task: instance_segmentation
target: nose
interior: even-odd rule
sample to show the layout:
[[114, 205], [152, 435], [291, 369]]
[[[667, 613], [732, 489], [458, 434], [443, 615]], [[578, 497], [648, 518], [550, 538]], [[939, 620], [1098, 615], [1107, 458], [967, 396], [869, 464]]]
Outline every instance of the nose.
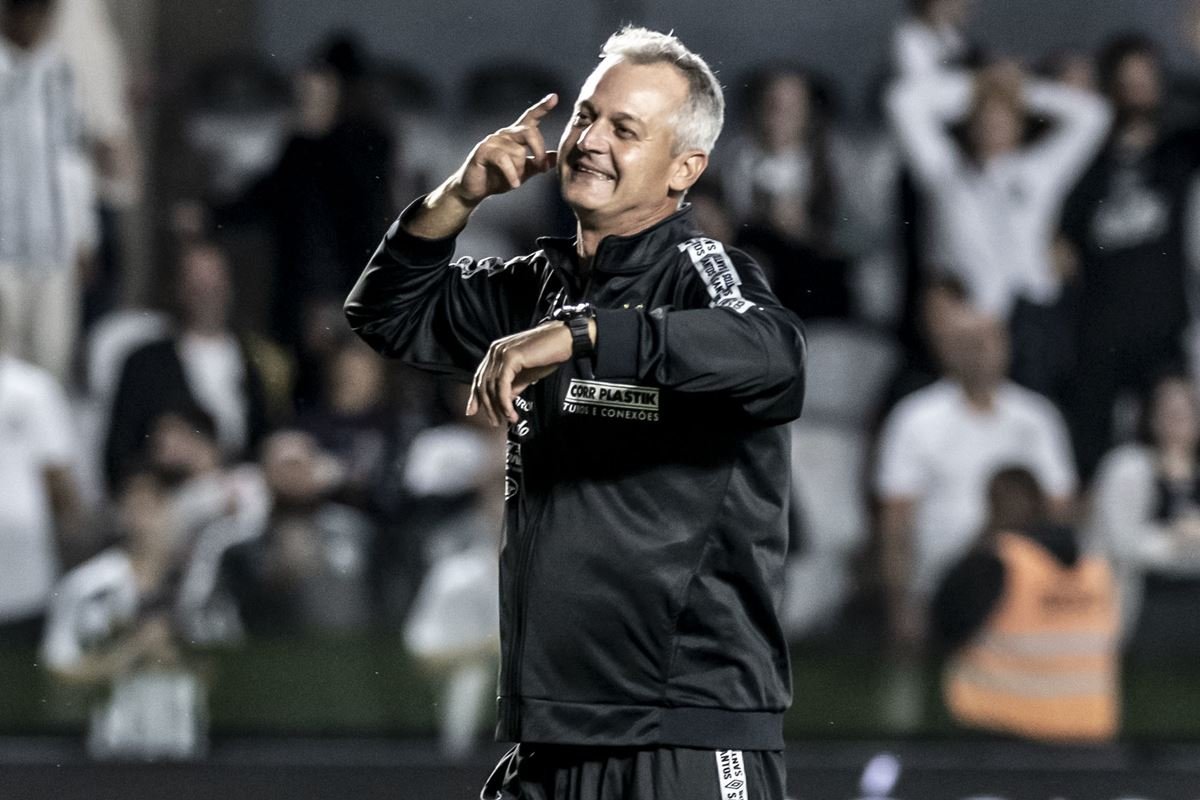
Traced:
[[577, 141], [577, 147], [582, 151], [592, 153], [602, 152], [605, 148], [606, 142], [596, 122], [594, 122], [582, 131]]

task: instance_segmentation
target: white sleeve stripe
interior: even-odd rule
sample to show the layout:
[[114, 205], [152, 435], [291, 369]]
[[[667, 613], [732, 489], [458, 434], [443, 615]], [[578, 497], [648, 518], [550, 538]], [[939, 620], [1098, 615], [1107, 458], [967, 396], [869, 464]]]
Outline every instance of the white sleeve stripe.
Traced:
[[747, 778], [742, 751], [738, 750], [727, 750], [723, 751], [715, 751], [720, 789], [720, 800], [747, 800], [749, 795], [747, 783]]
[[695, 268], [700, 275], [712, 300], [709, 307], [718, 307], [729, 308], [740, 314], [754, 307], [754, 303], [744, 298], [740, 292], [741, 279], [733, 263], [720, 242], [706, 238], [692, 238], [678, 245], [679, 250], [688, 254]]

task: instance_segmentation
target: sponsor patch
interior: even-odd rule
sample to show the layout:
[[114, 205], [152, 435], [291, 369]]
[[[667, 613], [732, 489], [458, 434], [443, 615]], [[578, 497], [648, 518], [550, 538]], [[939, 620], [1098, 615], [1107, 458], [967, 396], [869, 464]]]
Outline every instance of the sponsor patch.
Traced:
[[744, 766], [742, 751], [738, 750], [715, 751], [720, 788], [720, 800], [747, 800], [748, 796], [746, 772]]
[[562, 407], [562, 413], [613, 419], [658, 422], [660, 413], [660, 388], [577, 379], [571, 379]]
[[740, 290], [741, 280], [731, 260], [720, 242], [706, 238], [693, 238], [678, 245], [679, 250], [688, 254], [701, 277], [712, 300], [709, 306], [728, 308], [740, 314], [755, 307], [754, 303], [743, 298]]

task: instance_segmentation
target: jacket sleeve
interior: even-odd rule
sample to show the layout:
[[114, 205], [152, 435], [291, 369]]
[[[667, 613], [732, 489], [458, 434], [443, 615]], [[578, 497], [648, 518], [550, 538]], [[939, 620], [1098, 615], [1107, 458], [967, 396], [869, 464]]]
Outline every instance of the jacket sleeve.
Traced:
[[629, 377], [677, 391], [725, 396], [739, 405], [749, 417], [770, 424], [791, 421], [800, 415], [803, 401], [806, 346], [803, 325], [795, 314], [781, 306], [770, 290], [760, 268], [744, 253], [734, 250], [727, 253], [721, 243], [708, 239], [693, 239], [678, 246], [689, 255], [692, 265], [683, 279], [677, 305], [646, 310], [597, 310], [597, 336], [594, 373], [597, 378]]
[[535, 267], [530, 259], [460, 259], [451, 264], [455, 239], [428, 240], [409, 234], [402, 224], [421, 202], [419, 198], [393, 223], [345, 302], [344, 311], [352, 329], [377, 352], [429, 371], [468, 380], [494, 340], [532, 326], [538, 283]]

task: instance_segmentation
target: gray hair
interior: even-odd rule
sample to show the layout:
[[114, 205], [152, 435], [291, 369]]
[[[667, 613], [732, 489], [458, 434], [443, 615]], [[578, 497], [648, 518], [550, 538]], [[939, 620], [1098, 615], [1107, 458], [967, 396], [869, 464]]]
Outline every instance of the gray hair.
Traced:
[[675, 131], [675, 153], [695, 148], [710, 153], [723, 127], [725, 105], [721, 85], [708, 65], [699, 55], [689, 50], [675, 35], [627, 25], [608, 39], [601, 50], [601, 58], [618, 57], [636, 64], [668, 63], [674, 65], [688, 81], [689, 89], [687, 103], [674, 115], [673, 124]]

